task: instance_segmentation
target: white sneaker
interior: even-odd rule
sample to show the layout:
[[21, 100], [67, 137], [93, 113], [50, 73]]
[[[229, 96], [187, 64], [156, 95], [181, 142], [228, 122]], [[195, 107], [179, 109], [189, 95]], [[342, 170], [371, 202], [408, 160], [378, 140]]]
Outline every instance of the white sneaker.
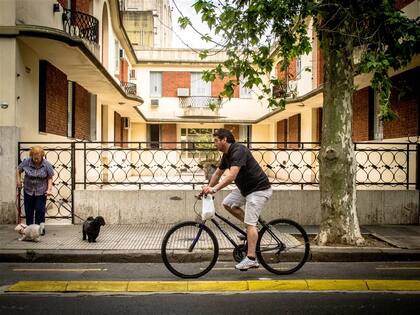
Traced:
[[259, 264], [257, 260], [252, 260], [247, 257], [245, 257], [242, 261], [235, 266], [235, 270], [236, 269], [243, 271], [247, 270], [251, 268], [258, 268], [259, 266]]

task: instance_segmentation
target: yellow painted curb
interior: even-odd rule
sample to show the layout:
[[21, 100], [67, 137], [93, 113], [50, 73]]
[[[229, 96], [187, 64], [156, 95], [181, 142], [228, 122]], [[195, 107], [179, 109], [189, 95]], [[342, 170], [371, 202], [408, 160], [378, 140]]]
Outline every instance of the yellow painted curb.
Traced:
[[129, 281], [127, 291], [130, 292], [187, 292], [188, 288], [188, 284], [187, 281], [180, 282], [174, 281]]
[[66, 292], [67, 281], [19, 281], [7, 289], [6, 292]]
[[376, 291], [420, 291], [420, 280], [366, 280], [367, 285], [369, 289], [369, 290]]
[[284, 291], [291, 290], [289, 291], [300, 290], [307, 290], [308, 288], [307, 282], [304, 280], [252, 280], [248, 281], [248, 291]]
[[248, 291], [248, 285], [247, 281], [188, 281], [188, 292], [197, 292], [210, 291], [208, 292], [217, 291]]
[[67, 292], [71, 291], [72, 292], [123, 292], [127, 291], [128, 281], [69, 281], [66, 290]]
[[20, 281], [12, 285], [5, 290], [7, 292], [227, 292], [250, 291], [248, 292], [265, 291], [420, 291], [420, 280], [363, 280], [359, 279], [351, 280], [323, 280], [311, 279], [309, 280], [260, 280], [238, 281]]
[[327, 290], [336, 291], [364, 291], [368, 290], [365, 280], [307, 280], [308, 290], [317, 291], [329, 291]]

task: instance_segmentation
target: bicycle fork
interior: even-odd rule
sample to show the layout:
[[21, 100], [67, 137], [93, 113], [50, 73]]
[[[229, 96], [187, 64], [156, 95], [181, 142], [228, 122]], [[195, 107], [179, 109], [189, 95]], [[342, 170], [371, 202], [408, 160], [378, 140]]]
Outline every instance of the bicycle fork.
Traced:
[[198, 231], [196, 236], [191, 245], [189, 246], [188, 251], [188, 252], [192, 252], [194, 249], [194, 248], [198, 241], [202, 233], [203, 229], [203, 224], [200, 224], [199, 227], [199, 231]]

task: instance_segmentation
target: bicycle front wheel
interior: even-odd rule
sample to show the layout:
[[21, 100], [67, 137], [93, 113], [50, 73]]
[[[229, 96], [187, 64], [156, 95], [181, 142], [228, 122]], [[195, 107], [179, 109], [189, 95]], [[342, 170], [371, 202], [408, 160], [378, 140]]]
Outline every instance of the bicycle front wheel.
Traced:
[[268, 230], [265, 226], [261, 229], [256, 248], [259, 261], [267, 270], [273, 273], [281, 275], [290, 274], [300, 269], [306, 261], [309, 255], [310, 248], [308, 236], [303, 228], [297, 223], [291, 220], [283, 219], [277, 219], [268, 223]]
[[168, 270], [178, 277], [185, 278], [197, 278], [202, 276], [211, 270], [217, 261], [219, 250], [218, 242], [213, 232], [204, 224], [191, 221], [187, 221], [174, 226], [167, 232], [162, 242], [161, 253], [163, 261]]

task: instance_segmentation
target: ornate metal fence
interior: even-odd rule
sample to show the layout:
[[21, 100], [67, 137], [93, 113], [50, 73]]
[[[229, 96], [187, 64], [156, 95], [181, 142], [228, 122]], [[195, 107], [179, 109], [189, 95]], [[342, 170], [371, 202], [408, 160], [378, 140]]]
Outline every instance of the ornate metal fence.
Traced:
[[[208, 148], [212, 145], [208, 143], [164, 142], [159, 143], [141, 142], [129, 142], [125, 148], [112, 143], [86, 142], [58, 143], [37, 143], [43, 146], [48, 160], [53, 164], [55, 171], [53, 196], [48, 199], [48, 218], [58, 218], [71, 219], [73, 189], [168, 189], [195, 189], [206, 183], [206, 170], [209, 165], [216, 164], [220, 157], [220, 153]], [[413, 143], [354, 143], [357, 172], [355, 177], [359, 189], [379, 188], [384, 189], [418, 189], [420, 165], [419, 144]], [[269, 178], [274, 188], [305, 189], [317, 189], [319, 182], [319, 166], [318, 161], [319, 143], [254, 143], [246, 144]], [[36, 143], [18, 143], [20, 160], [27, 156], [29, 148]]]
[[[75, 153], [76, 151], [74, 142], [69, 142], [65, 143], [61, 142], [50, 142], [46, 143], [18, 143], [19, 160], [19, 164], [23, 159], [28, 158], [30, 148], [34, 145], [39, 145], [43, 147], [45, 152], [45, 158], [53, 165], [55, 174], [53, 180], [53, 188], [52, 195], [48, 198], [46, 206], [46, 219], [71, 220], [73, 224], [73, 196], [75, 173]], [[21, 194], [21, 205], [23, 205], [23, 194]]]
[[[128, 143], [128, 147], [123, 149], [111, 143], [84, 143], [76, 145], [78, 151], [83, 150], [84, 170], [83, 182], [76, 180], [76, 186], [83, 185], [84, 189], [114, 185], [136, 186], [138, 188], [161, 185], [168, 186], [193, 187], [206, 183], [205, 172], [206, 166], [210, 164], [216, 164], [220, 157], [220, 153], [208, 148], [208, 144], [200, 143]], [[416, 163], [417, 145], [404, 143], [359, 143], [354, 145], [357, 168], [356, 182], [359, 187], [378, 186], [389, 186], [407, 189], [414, 188], [416, 184]], [[250, 150], [270, 179], [273, 186], [293, 186], [303, 189], [311, 187], [317, 187], [319, 183], [319, 166], [318, 162], [319, 144], [315, 143], [249, 143]]]
[[124, 90], [127, 95], [135, 96], [137, 95], [137, 91], [136, 84], [129, 82], [121, 81], [120, 84], [121, 86]]
[[99, 39], [99, 21], [94, 17], [88, 14], [64, 8], [62, 17], [63, 23], [63, 30], [70, 35], [73, 36], [88, 40], [97, 44]]

